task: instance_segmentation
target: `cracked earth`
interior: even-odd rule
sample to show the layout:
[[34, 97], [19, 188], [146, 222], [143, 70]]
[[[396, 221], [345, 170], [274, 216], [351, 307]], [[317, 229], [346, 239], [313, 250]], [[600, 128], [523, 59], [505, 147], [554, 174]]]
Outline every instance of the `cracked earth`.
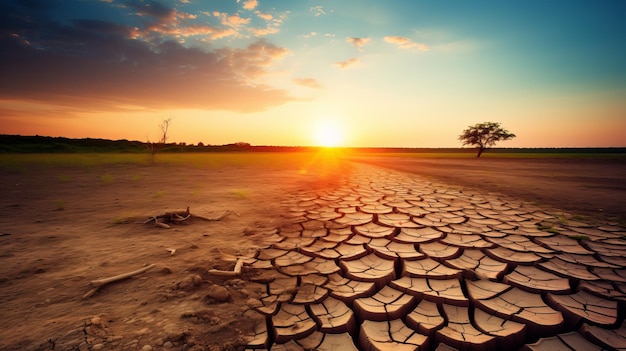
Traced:
[[[623, 181], [626, 171], [618, 159], [552, 163], [541, 160], [426, 160], [407, 157], [385, 158], [386, 162], [419, 167], [420, 175], [307, 153], [265, 155], [189, 155], [184, 164], [131, 164], [83, 166], [44, 165], [0, 170], [0, 205], [7, 215], [0, 217], [0, 350], [61, 351], [122, 350], [166, 351], [319, 350], [626, 350], [626, 230], [622, 221], [579, 216], [578, 208], [603, 209], [603, 215], [623, 215]], [[165, 228], [143, 223], [152, 216], [171, 210], [184, 210], [188, 205], [193, 213], [214, 218], [228, 210], [239, 213], [215, 222], [198, 221]], [[92, 297], [83, 298], [93, 280], [117, 275], [153, 264], [154, 269], [102, 287]], [[539, 201], [521, 196], [524, 190], [568, 197], [572, 203]], [[215, 276], [210, 271], [233, 271], [236, 261], [244, 262], [242, 276]], [[471, 180], [471, 185], [431, 176], [437, 171]], [[502, 186], [482, 190], [472, 177]], [[575, 216], [554, 206], [563, 203]], [[556, 175], [545, 180], [545, 168]]]
[[421, 177], [366, 165], [352, 165], [332, 188], [297, 192], [283, 201], [285, 225], [265, 233], [267, 245], [254, 256], [243, 257], [251, 272], [250, 280], [264, 286], [259, 305], [246, 314], [260, 321], [249, 336], [247, 349], [296, 350], [480, 350], [504, 349], [517, 350], [577, 350], [626, 349], [626, 230], [620, 226], [591, 224], [554, 214], [528, 203], [500, 196], [432, 182]]

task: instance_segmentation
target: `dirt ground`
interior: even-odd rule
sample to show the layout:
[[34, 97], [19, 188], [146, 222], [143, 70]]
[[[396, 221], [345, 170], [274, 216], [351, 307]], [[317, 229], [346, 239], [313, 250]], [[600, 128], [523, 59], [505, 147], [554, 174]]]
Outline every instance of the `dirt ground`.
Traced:
[[[241, 350], [245, 344], [242, 332], [254, 324], [244, 316], [262, 292], [261, 286], [243, 278], [208, 275], [208, 269], [232, 270], [235, 264], [234, 255], [252, 255], [256, 249], [268, 246], [264, 239], [281, 225], [281, 201], [288, 195], [304, 189], [330, 187], [339, 174], [346, 175], [344, 166], [326, 163], [321, 166], [310, 162], [272, 167], [227, 165], [216, 168], [201, 168], [184, 165], [139, 165], [135, 164], [81, 167], [52, 166], [0, 171], [0, 207], [4, 212], [0, 219], [0, 350]], [[479, 165], [471, 160], [379, 160], [368, 161], [457, 183], [532, 198], [539, 202], [573, 211], [596, 213], [601, 208], [604, 213], [623, 217], [626, 206], [625, 165], [617, 164], [541, 161], [519, 161], [481, 160]], [[216, 217], [227, 211], [237, 212], [219, 221], [210, 222], [199, 220], [165, 229], [143, 222], [151, 216], [174, 210], [184, 210], [187, 206], [196, 215]], [[156, 267], [131, 278], [103, 286], [92, 297], [82, 298], [90, 289], [90, 281], [136, 270], [150, 264]]]
[[433, 178], [438, 180], [511, 196], [562, 211], [600, 221], [608, 221], [626, 224], [626, 159], [621, 158], [441, 158], [393, 157], [350, 157], [354, 161], [364, 162]]
[[[260, 293], [260, 286], [238, 279], [208, 275], [207, 269], [233, 270], [235, 262], [229, 257], [252, 254], [258, 247], [265, 247], [263, 236], [280, 225], [280, 202], [284, 195], [304, 187], [321, 186], [326, 176], [317, 168], [306, 169], [304, 160], [295, 164], [266, 167], [231, 165], [203, 168], [181, 165], [120, 165], [80, 167], [50, 166], [0, 171], [0, 206], [4, 214], [0, 219], [0, 350], [96, 350], [100, 349], [131, 350], [168, 349], [179, 350], [222, 350], [241, 349], [245, 342], [241, 337], [241, 329], [251, 328], [253, 322], [241, 317]], [[149, 217], [169, 211], [185, 210], [188, 205], [192, 214], [215, 218], [227, 211], [237, 212], [219, 221], [210, 222], [194, 219], [189, 224], [174, 225], [170, 230], [143, 223]], [[93, 297], [80, 298], [90, 290], [90, 281], [133, 271], [150, 264], [156, 267], [132, 278], [103, 286]], [[225, 287], [228, 293], [221, 304], [223, 290], [216, 287]], [[206, 293], [213, 288], [216, 296]]]

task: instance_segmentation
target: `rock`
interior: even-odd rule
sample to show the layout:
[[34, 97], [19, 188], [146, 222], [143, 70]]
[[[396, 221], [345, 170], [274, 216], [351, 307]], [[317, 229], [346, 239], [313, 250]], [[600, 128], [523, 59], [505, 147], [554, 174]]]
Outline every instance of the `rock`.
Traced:
[[229, 291], [225, 288], [221, 286], [217, 285], [212, 285], [209, 289], [208, 294], [204, 297], [204, 301], [209, 304], [216, 303], [232, 302], [233, 300], [232, 296]]
[[192, 290], [197, 286], [201, 285], [203, 281], [201, 277], [199, 275], [195, 274], [191, 274], [184, 278], [176, 285], [178, 289], [186, 291], [188, 291]]
[[144, 345], [141, 350], [144, 351], [152, 351], [153, 349], [154, 348], [150, 345]]
[[228, 280], [228, 285], [231, 286], [236, 289], [242, 289], [245, 285], [245, 281], [244, 281], [241, 279], [233, 279], [229, 281]]
[[257, 299], [252, 298], [248, 298], [246, 301], [246, 305], [251, 308], [255, 308], [263, 306], [263, 304]]
[[168, 341], [164, 343], [163, 346], [166, 349], [172, 348], [174, 346], [172, 342]]
[[172, 270], [168, 267], [164, 267], [159, 270], [159, 273], [164, 274], [171, 274], [172, 272]]
[[104, 344], [100, 343], [96, 344], [94, 344], [91, 349], [96, 351], [99, 350], [103, 350], [105, 346]]
[[90, 325], [94, 325], [95, 326], [104, 328], [105, 326], [104, 322], [102, 321], [101, 317], [97, 316], [93, 316], [90, 321]]

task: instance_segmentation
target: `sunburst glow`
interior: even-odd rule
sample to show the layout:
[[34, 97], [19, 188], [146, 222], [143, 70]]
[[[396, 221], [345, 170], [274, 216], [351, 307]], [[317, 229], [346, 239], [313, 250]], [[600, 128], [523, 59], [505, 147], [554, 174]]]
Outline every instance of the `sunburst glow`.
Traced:
[[342, 126], [338, 122], [331, 120], [324, 120], [318, 122], [315, 127], [313, 136], [315, 144], [318, 146], [329, 147], [334, 147], [342, 145], [344, 142], [344, 138]]

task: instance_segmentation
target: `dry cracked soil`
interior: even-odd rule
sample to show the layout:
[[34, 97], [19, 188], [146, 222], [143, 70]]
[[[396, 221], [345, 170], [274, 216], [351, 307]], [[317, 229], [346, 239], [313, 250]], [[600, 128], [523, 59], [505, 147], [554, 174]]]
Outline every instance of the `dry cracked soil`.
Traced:
[[[399, 170], [363, 163], [304, 155], [299, 163], [277, 166], [227, 166], [207, 168], [178, 165], [116, 165], [88, 167], [49, 167], [1, 171], [0, 263], [0, 350], [477, 350], [507, 349], [542, 350], [577, 350], [626, 349], [626, 232], [620, 220], [620, 202], [601, 204], [613, 217], [594, 216], [595, 208], [580, 216], [580, 196], [572, 182], [560, 182], [558, 193], [576, 193], [571, 203], [530, 201], [521, 193], [501, 191], [516, 185], [510, 162], [499, 173], [492, 168], [472, 185], [472, 173], [448, 166], [447, 179], [415, 168]], [[188, 207], [193, 214], [215, 219], [228, 210], [234, 213], [213, 222], [192, 218], [166, 229], [146, 220], [152, 216]], [[84, 297], [96, 280], [136, 270], [153, 264], [150, 270], [101, 286], [92, 296]], [[520, 171], [518, 179], [528, 183], [530, 175]], [[237, 262], [243, 264], [240, 275], [235, 273]], [[611, 188], [608, 200], [621, 190]], [[587, 167], [590, 178], [598, 171]], [[616, 174], [617, 186], [625, 179]]]

